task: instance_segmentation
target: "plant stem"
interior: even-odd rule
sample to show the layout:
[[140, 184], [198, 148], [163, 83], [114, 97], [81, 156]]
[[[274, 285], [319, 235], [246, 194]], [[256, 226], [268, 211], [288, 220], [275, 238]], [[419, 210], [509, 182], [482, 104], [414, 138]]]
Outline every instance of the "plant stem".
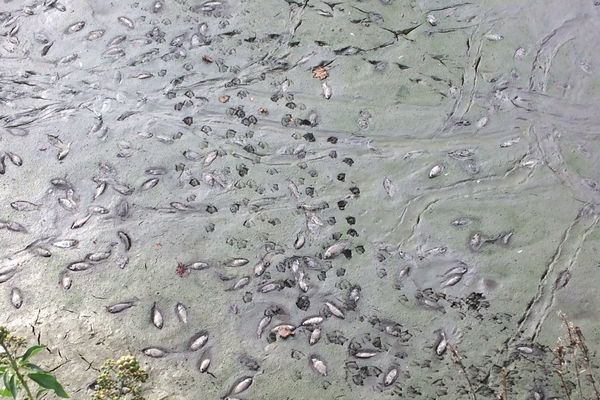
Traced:
[[24, 377], [20, 372], [19, 367], [10, 351], [8, 346], [5, 344], [4, 340], [0, 339], [0, 346], [5, 349], [5, 353], [19, 381], [25, 390], [27, 394], [29, 400], [36, 400], [32, 394], [30, 389]]

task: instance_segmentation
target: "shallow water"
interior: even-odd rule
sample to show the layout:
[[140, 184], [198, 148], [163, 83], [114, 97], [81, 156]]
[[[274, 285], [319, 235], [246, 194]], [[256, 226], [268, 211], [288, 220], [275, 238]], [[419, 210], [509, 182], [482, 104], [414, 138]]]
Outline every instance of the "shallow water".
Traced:
[[[510, 399], [565, 398], [550, 353], [563, 329], [557, 314], [560, 309], [584, 331], [591, 353], [600, 349], [597, 309], [599, 186], [598, 130], [600, 3], [592, 1], [533, 0], [468, 2], [379, 0], [334, 2], [279, 0], [233, 1], [3, 1], [0, 5], [0, 221], [2, 323], [24, 335], [39, 335], [54, 353], [47, 360], [74, 398], [86, 398], [103, 359], [128, 353], [136, 355], [150, 371], [148, 399], [214, 399], [226, 396], [241, 378], [252, 377], [251, 387], [231, 397], [247, 399], [376, 399], [400, 396], [411, 399], [494, 399], [507, 393]], [[194, 352], [189, 343], [202, 332], [209, 340]], [[143, 349], [164, 348], [164, 357], [150, 358]], [[199, 371], [199, 361], [211, 358], [210, 374]]]

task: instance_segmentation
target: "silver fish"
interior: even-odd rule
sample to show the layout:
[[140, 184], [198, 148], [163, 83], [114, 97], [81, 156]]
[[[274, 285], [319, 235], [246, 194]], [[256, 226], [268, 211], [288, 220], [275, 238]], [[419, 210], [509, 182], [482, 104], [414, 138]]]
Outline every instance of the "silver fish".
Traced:
[[82, 30], [85, 26], [85, 22], [83, 21], [79, 21], [69, 26], [65, 31], [66, 34], [70, 34], [78, 32]]
[[319, 374], [323, 376], [327, 376], [327, 367], [325, 363], [317, 356], [312, 354], [309, 358], [309, 360], [311, 368]]
[[39, 210], [40, 206], [40, 205], [26, 201], [22, 200], [20, 201], [15, 201], [10, 203], [10, 205], [14, 210], [24, 212], [34, 211]]
[[16, 166], [21, 166], [23, 165], [23, 161], [21, 157], [18, 155], [14, 153], [10, 152], [6, 152], [7, 157], [8, 156], [10, 161]]
[[130, 236], [125, 232], [123, 231], [118, 231], [117, 234], [118, 238], [120, 239], [124, 246], [126, 251], [129, 251], [131, 248], [132, 244]]
[[245, 265], [249, 263], [249, 260], [244, 258], [234, 258], [232, 259], [227, 261], [225, 265], [225, 266], [230, 267], [240, 267]]
[[162, 313], [155, 301], [151, 309], [151, 320], [155, 327], [159, 329], [163, 329], [164, 321]]
[[209, 152], [205, 158], [204, 163], [204, 167], [207, 167], [211, 165], [213, 161], [217, 158], [218, 154], [218, 151], [216, 150], [212, 150], [214, 151]]
[[314, 345], [320, 340], [322, 331], [321, 328], [317, 327], [318, 328], [313, 329], [309, 338], [309, 345]]
[[345, 318], [345, 315], [342, 310], [335, 305], [329, 302], [325, 302], [325, 304], [330, 313], [338, 318], [343, 319]]
[[64, 290], [68, 290], [71, 288], [72, 284], [72, 279], [68, 273], [64, 272], [60, 274], [60, 284]]
[[177, 316], [180, 322], [184, 324], [187, 324], [188, 320], [188, 316], [187, 307], [183, 304], [181, 303], [177, 303], [175, 307], [175, 313]]
[[272, 319], [272, 317], [270, 316], [264, 316], [259, 322], [257, 330], [257, 334], [258, 338], [261, 338], [263, 333], [266, 328], [270, 323]]
[[111, 305], [106, 307], [106, 310], [110, 313], [119, 313], [128, 309], [134, 306], [135, 305], [133, 301], [125, 301], [127, 302], [122, 302]]
[[88, 213], [83, 217], [74, 221], [71, 226], [71, 229], [78, 229], [82, 227], [88, 222], [92, 215], [93, 214]]
[[239, 379], [234, 383], [229, 391], [227, 396], [236, 395], [240, 394], [248, 390], [253, 383], [253, 378], [249, 376], [246, 376]]
[[399, 373], [398, 368], [392, 368], [385, 374], [384, 378], [383, 383], [385, 387], [387, 387], [391, 385], [397, 380]]
[[194, 270], [198, 271], [207, 269], [208, 267], [209, 269], [209, 264], [205, 262], [201, 261], [196, 261], [186, 265], [186, 268], [189, 270]]
[[448, 343], [445, 333], [443, 331], [439, 331], [439, 338], [435, 348], [435, 351], [438, 356], [443, 356], [447, 349]]
[[124, 16], [120, 16], [119, 18], [118, 16], [118, 21], [126, 27], [131, 30], [135, 29], [134, 28], [134, 24], [132, 20]]
[[142, 191], [148, 190], [154, 187], [159, 183], [159, 179], [157, 178], [152, 178], [147, 180], [146, 180], [140, 187]]
[[109, 210], [106, 208], [101, 206], [95, 205], [94, 206], [90, 206], [88, 209], [88, 212], [93, 214], [96, 215], [104, 215], [109, 213]]
[[68, 269], [75, 272], [85, 271], [93, 267], [93, 264], [89, 262], [83, 261], [78, 261], [72, 263], [67, 266]]
[[101, 29], [99, 30], [94, 30], [89, 32], [86, 38], [89, 41], [97, 40], [98, 39], [105, 35], [105, 30]]
[[97, 186], [96, 185], [95, 193], [93, 198], [94, 200], [104, 193], [107, 187], [107, 183], [103, 181], [104, 182], [99, 182]]
[[111, 255], [111, 251], [103, 251], [105, 252], [100, 252], [90, 253], [85, 256], [86, 260], [93, 262], [99, 262], [108, 259]]
[[148, 347], [143, 349], [142, 348], [143, 355], [144, 354], [149, 357], [154, 358], [161, 358], [167, 355], [168, 351], [165, 349], [161, 347]]
[[443, 173], [444, 169], [444, 166], [440, 164], [433, 166], [429, 173], [429, 178], [434, 178], [439, 176]]
[[207, 343], [209, 336], [208, 332], [206, 331], [201, 331], [192, 336], [192, 337], [189, 341], [189, 342], [188, 346], [191, 351], [196, 351], [200, 349]]
[[61, 239], [53, 242], [52, 245], [58, 248], [60, 248], [65, 249], [74, 247], [78, 245], [80, 241], [73, 239]]
[[331, 259], [335, 258], [341, 254], [347, 247], [349, 243], [346, 241], [342, 241], [334, 244], [327, 248], [323, 254], [323, 258], [326, 259]]
[[11, 291], [11, 304], [17, 309], [18, 309], [22, 306], [23, 302], [23, 298], [21, 290], [15, 287]]

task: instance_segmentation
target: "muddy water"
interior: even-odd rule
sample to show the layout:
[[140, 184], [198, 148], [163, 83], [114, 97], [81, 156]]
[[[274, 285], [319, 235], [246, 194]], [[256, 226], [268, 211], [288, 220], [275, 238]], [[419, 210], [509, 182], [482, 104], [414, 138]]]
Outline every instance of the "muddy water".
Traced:
[[[121, 354], [134, 353], [150, 371], [149, 399], [214, 399], [226, 396], [248, 399], [375, 399], [401, 396], [410, 399], [493, 399], [507, 390], [510, 398], [565, 398], [550, 353], [562, 331], [556, 312], [562, 310], [585, 332], [591, 352], [600, 349], [597, 311], [599, 168], [597, 139], [600, 55], [595, 48], [600, 36], [600, 5], [592, 0], [560, 1], [469, 2], [384, 0], [327, 2], [313, 1], [30, 1], [3, 1], [0, 7], [0, 194], [1, 301], [2, 323], [25, 335], [38, 334], [54, 353], [48, 360], [74, 397], [84, 399], [103, 359]], [[209, 357], [209, 371], [201, 371], [200, 364]]]

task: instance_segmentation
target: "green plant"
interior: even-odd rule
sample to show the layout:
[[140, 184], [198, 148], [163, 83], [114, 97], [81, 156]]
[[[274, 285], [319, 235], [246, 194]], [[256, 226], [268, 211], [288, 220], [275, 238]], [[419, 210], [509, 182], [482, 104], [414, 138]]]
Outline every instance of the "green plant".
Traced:
[[[25, 339], [11, 334], [5, 327], [0, 327], [0, 374], [4, 387], [0, 392], [0, 397], [9, 397], [16, 399], [21, 389], [24, 390], [27, 400], [36, 400], [42, 398], [47, 392], [52, 391], [58, 396], [64, 398], [69, 397], [62, 386], [51, 373], [30, 362], [30, 359], [45, 349], [47, 347], [40, 345], [35, 345], [30, 347], [20, 356], [16, 355], [28, 344]], [[32, 382], [39, 386], [35, 396], [32, 391]]]
[[109, 359], [105, 361], [101, 369], [100, 374], [96, 381], [96, 390], [92, 396], [92, 400], [146, 400], [142, 395], [142, 383], [146, 382], [148, 378], [148, 374], [140, 365], [138, 361], [134, 356], [129, 355], [116, 359]]

